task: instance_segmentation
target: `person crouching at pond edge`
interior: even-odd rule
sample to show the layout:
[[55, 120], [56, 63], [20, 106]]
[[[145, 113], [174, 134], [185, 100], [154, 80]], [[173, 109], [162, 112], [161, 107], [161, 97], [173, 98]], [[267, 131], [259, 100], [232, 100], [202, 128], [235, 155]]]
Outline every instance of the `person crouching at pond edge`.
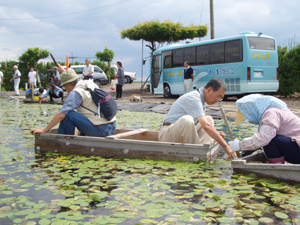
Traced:
[[224, 96], [227, 86], [225, 82], [222, 79], [214, 78], [208, 82], [204, 88], [200, 88], [185, 94], [178, 98], [172, 106], [163, 122], [163, 125], [158, 135], [160, 141], [167, 142], [187, 143], [194, 144], [203, 144], [210, 143], [214, 140], [218, 142], [223, 147], [229, 158], [233, 158], [235, 156], [232, 150], [224, 139], [226, 135], [221, 131], [217, 131], [214, 126], [214, 122], [212, 116], [205, 116], [205, 111], [204, 107], [205, 101], [208, 105], [212, 105], [222, 100]]
[[55, 85], [54, 83], [49, 83], [49, 86], [46, 93], [43, 97], [43, 100], [41, 101], [45, 101], [48, 95], [50, 96], [50, 101], [52, 102], [54, 101], [53, 98], [61, 98], [63, 104], [64, 99], [63, 101], [63, 90]]
[[280, 163], [284, 164], [285, 161], [296, 164], [300, 164], [300, 118], [291, 112], [287, 107], [286, 103], [285, 103], [279, 99], [272, 96], [265, 96], [258, 94], [252, 94], [239, 99], [236, 103], [239, 111], [236, 121], [236, 125], [238, 125], [247, 119], [251, 123], [259, 125], [258, 132], [251, 137], [244, 139], [240, 141], [236, 139], [228, 142], [233, 151], [246, 150], [255, 150], [262, 148], [270, 164], [271, 163]]
[[31, 134], [41, 133], [45, 133], [55, 126], [60, 123], [57, 134], [75, 135], [74, 134], [76, 127], [80, 132], [80, 136], [88, 136], [103, 137], [111, 135], [115, 133], [116, 129], [116, 117], [114, 117], [109, 121], [104, 118], [100, 118], [93, 112], [97, 112], [98, 109], [93, 100], [90, 93], [86, 88], [88, 86], [91, 88], [98, 88], [98, 86], [94, 84], [92, 80], [83, 80], [77, 76], [76, 72], [72, 69], [65, 70], [60, 64], [56, 68], [61, 74], [61, 84], [69, 94], [67, 100], [65, 101], [63, 106], [57, 114], [53, 118], [45, 128], [41, 129], [35, 129], [31, 130]]

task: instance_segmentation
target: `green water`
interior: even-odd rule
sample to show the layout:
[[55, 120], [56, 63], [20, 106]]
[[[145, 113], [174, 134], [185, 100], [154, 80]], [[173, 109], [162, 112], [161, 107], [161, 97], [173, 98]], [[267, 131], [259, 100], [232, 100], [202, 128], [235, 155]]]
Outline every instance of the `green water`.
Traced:
[[[126, 159], [76, 156], [52, 154], [42, 157], [34, 154], [34, 137], [28, 132], [33, 128], [43, 128], [61, 106], [52, 105], [25, 104], [0, 98], [0, 224], [124, 224], [128, 225], [135, 224], [251, 224], [295, 224], [300, 223], [300, 190], [299, 185], [292, 185], [274, 180], [256, 178], [255, 174], [247, 175], [239, 175], [233, 174], [229, 161], [225, 161], [220, 158], [211, 163], [198, 163], [172, 162], [156, 160]], [[165, 115], [150, 113], [135, 113], [121, 110], [118, 114], [118, 128], [147, 128], [151, 130], [159, 130]], [[238, 129], [234, 128], [234, 136], [240, 138], [250, 136], [258, 129], [254, 125], [244, 124]], [[225, 129], [222, 120], [215, 120], [215, 126], [220, 129]]]

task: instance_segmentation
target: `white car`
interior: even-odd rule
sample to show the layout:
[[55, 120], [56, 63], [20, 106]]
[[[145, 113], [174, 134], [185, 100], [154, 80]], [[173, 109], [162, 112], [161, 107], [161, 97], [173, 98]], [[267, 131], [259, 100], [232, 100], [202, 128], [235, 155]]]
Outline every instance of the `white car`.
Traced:
[[[125, 83], [131, 83], [135, 80], [137, 79], [136, 76], [136, 72], [128, 72], [124, 71]], [[116, 74], [118, 69], [116, 65], [114, 65], [115, 74]]]

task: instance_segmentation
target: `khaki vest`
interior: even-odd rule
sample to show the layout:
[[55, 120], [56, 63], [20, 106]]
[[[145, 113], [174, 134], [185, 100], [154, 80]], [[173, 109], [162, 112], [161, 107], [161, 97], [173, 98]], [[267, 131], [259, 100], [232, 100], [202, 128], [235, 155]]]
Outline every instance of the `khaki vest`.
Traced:
[[[98, 113], [98, 109], [96, 105], [92, 99], [91, 95], [89, 91], [85, 90], [87, 81], [80, 80], [77, 84], [74, 89], [76, 92], [80, 94], [83, 100], [82, 105], [87, 108], [93, 111], [93, 112], [90, 111], [82, 107], [81, 106], [76, 109], [78, 111], [77, 112], [86, 117], [95, 125], [100, 125], [113, 122], [114, 121], [116, 121], [116, 117], [113, 118], [109, 121], [104, 118], [99, 118], [98, 114], [94, 115], [96, 114], [94, 112]], [[95, 88], [99, 88], [95, 85], [94, 86]]]

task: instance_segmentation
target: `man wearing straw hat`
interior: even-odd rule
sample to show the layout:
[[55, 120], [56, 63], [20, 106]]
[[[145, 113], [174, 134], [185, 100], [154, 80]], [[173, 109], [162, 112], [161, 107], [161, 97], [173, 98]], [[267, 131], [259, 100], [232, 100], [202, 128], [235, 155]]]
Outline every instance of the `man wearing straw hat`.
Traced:
[[205, 115], [204, 103], [211, 105], [222, 100], [228, 85], [222, 80], [217, 78], [213, 78], [208, 82], [204, 88], [200, 88], [194, 91], [189, 92], [178, 98], [171, 108], [163, 122], [163, 125], [159, 133], [159, 140], [165, 142], [187, 143], [194, 144], [208, 144], [215, 140], [222, 146], [230, 158], [235, 157], [234, 153], [224, 139], [225, 135], [222, 131], [218, 132], [215, 128], [213, 118]]
[[80, 136], [88, 136], [103, 137], [111, 135], [115, 133], [116, 129], [116, 117], [114, 117], [109, 121], [102, 117], [100, 118], [93, 113], [98, 110], [98, 109], [93, 100], [89, 91], [85, 90], [86, 87], [93, 88], [98, 88], [92, 80], [85, 81], [78, 77], [77, 73], [72, 69], [65, 70], [62, 66], [58, 64], [56, 68], [61, 74], [61, 84], [69, 94], [68, 97], [63, 106], [60, 110], [49, 123], [45, 128], [41, 129], [35, 129], [31, 130], [31, 134], [41, 133], [45, 133], [55, 126], [60, 123], [57, 134], [74, 135], [75, 129], [76, 127], [80, 132]]

